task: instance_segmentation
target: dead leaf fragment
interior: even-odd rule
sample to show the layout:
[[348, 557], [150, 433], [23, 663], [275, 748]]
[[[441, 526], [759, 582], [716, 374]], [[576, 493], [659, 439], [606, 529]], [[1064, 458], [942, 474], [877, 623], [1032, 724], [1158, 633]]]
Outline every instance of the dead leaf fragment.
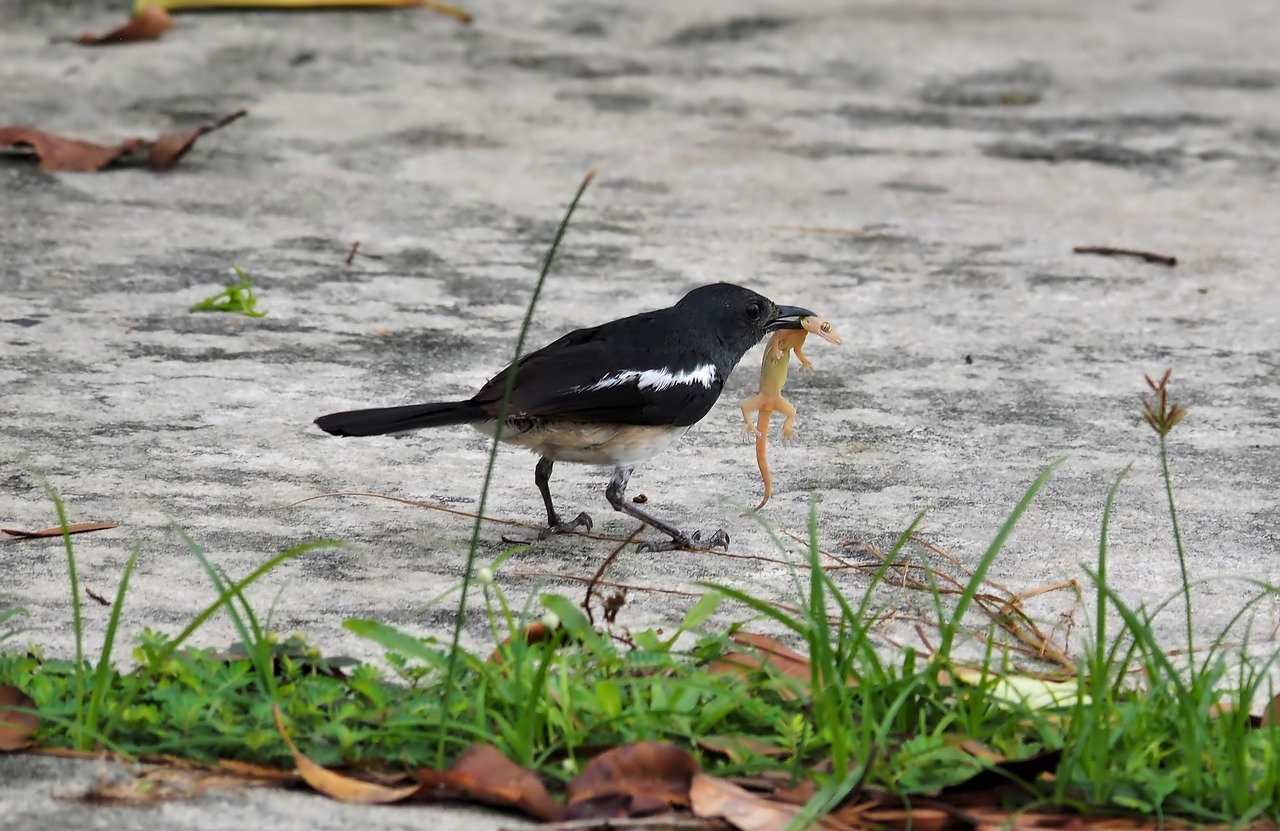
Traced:
[[792, 754], [790, 750], [775, 744], [771, 744], [747, 736], [708, 736], [696, 738], [698, 746], [709, 752], [718, 754], [736, 763], [751, 755], [764, 756], [770, 758], [785, 758]]
[[1280, 696], [1276, 696], [1268, 705], [1261, 715], [1258, 725], [1260, 727], [1274, 727], [1280, 725]]
[[[26, 539], [62, 536], [62, 529], [60, 525], [36, 531], [28, 531], [20, 529], [0, 529], [0, 533]], [[109, 529], [119, 527], [119, 523], [113, 522], [86, 522], [69, 524], [67, 530], [69, 534], [76, 534]]]
[[[746, 632], [737, 632], [731, 637], [734, 642], [753, 651], [749, 652], [730, 651], [724, 654], [708, 667], [709, 672], [746, 678], [751, 672], [769, 667], [786, 677], [801, 682], [801, 690], [807, 693], [808, 683], [811, 679], [811, 665], [807, 658], [776, 639], [767, 636]], [[796, 698], [796, 691], [784, 688], [776, 692], [785, 698]]]
[[88, 33], [81, 34], [76, 41], [81, 44], [95, 46], [129, 43], [156, 39], [173, 27], [174, 21], [168, 12], [160, 5], [145, 5], [134, 14], [131, 19], [115, 29], [99, 35]]
[[460, 8], [435, 0], [154, 0], [152, 1], [174, 11], [205, 9], [268, 10], [353, 9], [420, 7], [452, 17], [462, 24], [473, 23], [473, 15]]
[[417, 792], [420, 786], [413, 785], [397, 788], [363, 781], [335, 773], [313, 762], [299, 751], [286, 732], [278, 706], [272, 706], [278, 731], [294, 757], [298, 773], [311, 788], [338, 801], [355, 804], [388, 804], [403, 801]]
[[33, 744], [35, 731], [38, 725], [38, 718], [34, 713], [16, 711], [34, 709], [36, 703], [18, 688], [6, 685], [0, 687], [0, 752], [11, 752], [25, 749]]
[[168, 170], [190, 151], [197, 139], [209, 133], [222, 128], [248, 114], [243, 108], [211, 124], [205, 125], [189, 131], [163, 133], [151, 145], [149, 153], [149, 162], [152, 169], [159, 172]]
[[501, 664], [509, 658], [514, 637], [515, 642], [522, 641], [530, 645], [545, 642], [557, 637], [562, 633], [553, 629], [540, 622], [534, 622], [527, 626], [517, 634], [504, 640], [489, 656], [488, 663]]
[[78, 798], [81, 802], [97, 805], [148, 805], [192, 799], [214, 791], [237, 790], [249, 787], [266, 787], [279, 784], [266, 779], [222, 773], [200, 768], [162, 765], [149, 768], [133, 779], [122, 781], [100, 781]]
[[668, 810], [673, 806], [688, 806], [691, 780], [701, 771], [696, 759], [686, 751], [661, 742], [638, 742], [609, 750], [594, 758], [567, 786], [566, 797], [569, 818], [582, 819], [597, 817], [624, 817], [639, 816]]
[[40, 161], [40, 169], [47, 171], [76, 172], [98, 172], [111, 165], [136, 160], [127, 157], [145, 149], [150, 167], [157, 172], [167, 171], [183, 157], [200, 137], [219, 129], [246, 115], [246, 111], [239, 110], [213, 123], [192, 130], [164, 133], [153, 141], [130, 137], [114, 146], [106, 146], [66, 137], [24, 126], [0, 127], [0, 147], [28, 147]]
[[[951, 824], [951, 816], [945, 811], [938, 808], [913, 806], [903, 807], [870, 808], [863, 810], [841, 811], [835, 815], [838, 819], [853, 824], [868, 825], [872, 827], [893, 828], [909, 828], [921, 831], [941, 831]], [[1014, 827], [1022, 828], [1021, 823]], [[997, 828], [998, 824], [989, 827]], [[864, 806], [854, 806], [860, 808]]]
[[61, 136], [24, 126], [0, 127], [0, 147], [28, 147], [40, 160], [40, 169], [47, 171], [82, 172], [96, 172], [141, 146], [141, 142], [135, 139], [118, 146], [110, 147]]
[[460, 799], [499, 807], [514, 808], [546, 823], [563, 819], [564, 807], [552, 797], [536, 774], [521, 767], [492, 745], [478, 744], [470, 747], [445, 771], [423, 769], [418, 771], [419, 786], [415, 790], [415, 800]]
[[780, 831], [792, 821], [800, 809], [796, 806], [773, 802], [753, 794], [727, 781], [699, 773], [693, 777], [690, 792], [690, 802], [694, 815], [704, 819], [723, 819], [742, 831]]

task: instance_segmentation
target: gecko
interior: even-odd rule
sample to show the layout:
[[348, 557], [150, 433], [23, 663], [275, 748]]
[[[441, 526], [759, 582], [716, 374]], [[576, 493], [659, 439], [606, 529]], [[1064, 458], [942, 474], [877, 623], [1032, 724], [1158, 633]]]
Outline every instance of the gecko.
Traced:
[[[775, 412], [783, 413], [782, 437], [787, 440], [794, 437], [795, 407], [782, 396], [781, 392], [787, 378], [791, 354], [795, 355], [804, 370], [814, 368], [802, 351], [807, 335], [812, 333], [835, 345], [840, 345], [842, 341], [828, 321], [814, 317], [800, 318], [802, 329], [786, 329], [775, 332], [766, 345], [761, 367], [759, 392], [742, 403], [741, 408], [748, 436], [755, 439], [757, 463], [764, 483], [764, 496], [754, 510], [759, 511], [771, 499], [772, 481], [767, 458], [767, 437], [771, 414]], [[752, 413], [758, 413], [758, 419], [753, 422]]]

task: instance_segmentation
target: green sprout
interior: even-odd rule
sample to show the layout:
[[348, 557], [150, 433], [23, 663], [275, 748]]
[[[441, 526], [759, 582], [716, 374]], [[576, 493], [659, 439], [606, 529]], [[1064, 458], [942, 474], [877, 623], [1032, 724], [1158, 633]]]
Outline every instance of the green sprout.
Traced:
[[257, 299], [253, 292], [253, 279], [237, 265], [233, 264], [232, 267], [240, 279], [239, 283], [227, 287], [219, 293], [202, 300], [191, 307], [190, 312], [219, 312], [240, 313], [257, 318], [265, 316], [266, 310], [258, 311], [256, 307]]

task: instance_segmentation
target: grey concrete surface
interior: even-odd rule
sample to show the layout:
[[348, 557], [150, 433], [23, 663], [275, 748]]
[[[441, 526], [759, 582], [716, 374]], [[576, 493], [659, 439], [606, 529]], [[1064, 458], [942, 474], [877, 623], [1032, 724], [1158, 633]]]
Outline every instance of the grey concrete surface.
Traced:
[[[1193, 576], [1280, 579], [1278, 559], [1280, 247], [1280, 66], [1268, 0], [881, 2], [473, 2], [474, 28], [421, 12], [187, 16], [159, 43], [89, 51], [50, 38], [115, 23], [115, 3], [0, 1], [0, 119], [103, 140], [186, 125], [245, 107], [250, 117], [207, 139], [172, 173], [45, 174], [22, 162], [0, 161], [0, 521], [25, 527], [53, 524], [53, 509], [22, 463], [39, 466], [63, 492], [74, 520], [119, 520], [121, 528], [77, 539], [83, 581], [109, 594], [133, 545], [143, 550], [123, 625], [177, 630], [212, 594], [168, 524], [178, 521], [232, 574], [243, 575], [275, 550], [319, 536], [350, 541], [350, 550], [316, 553], [279, 570], [251, 593], [284, 630], [302, 629], [330, 650], [374, 658], [378, 652], [339, 628], [345, 617], [371, 616], [429, 634], [446, 631], [450, 609], [423, 605], [461, 577], [468, 521], [381, 501], [342, 499], [275, 508], [325, 491], [355, 489], [475, 508], [486, 440], [464, 429], [355, 441], [322, 436], [310, 420], [334, 409], [464, 396], [504, 364], [547, 242], [580, 176], [593, 165], [602, 171], [568, 236], [536, 317], [532, 340], [669, 302], [699, 283], [726, 278], [822, 311], [846, 337], [840, 349], [813, 344], [814, 374], [793, 374], [787, 393], [800, 410], [798, 441], [772, 447], [776, 493], [764, 516], [782, 530], [803, 532], [809, 499], [817, 499], [823, 544], [887, 543], [923, 508], [926, 537], [972, 564], [1029, 482], [1056, 456], [1069, 457], [1015, 533], [992, 575], [1017, 591], [1076, 577], [1093, 557], [1106, 486], [1132, 460], [1112, 535], [1114, 583], [1132, 603], [1163, 600], [1179, 585], [1152, 437], [1138, 414], [1143, 373], [1175, 368], [1175, 395], [1191, 414], [1174, 435], [1172, 456]], [[684, 525], [724, 525], [737, 553], [771, 553], [767, 535], [738, 513], [760, 494], [751, 447], [742, 443], [736, 404], [754, 391], [759, 348], [734, 373], [721, 404], [678, 446], [632, 479], [654, 510]], [[71, 649], [65, 568], [57, 541], [0, 544], [0, 589], [31, 609], [29, 637], [59, 655]], [[609, 574], [619, 581], [679, 589], [716, 579], [784, 598], [787, 570], [708, 554], [623, 555]], [[517, 600], [545, 583], [538, 573], [590, 575], [612, 544], [564, 537], [520, 553], [499, 577]], [[538, 520], [531, 457], [511, 449], [500, 455], [490, 512], [509, 519]], [[591, 510], [604, 533], [631, 533], [603, 501], [604, 472], [560, 465], [553, 486], [564, 511]], [[187, 306], [225, 284], [233, 261], [257, 276], [264, 319], [188, 314]], [[1196, 595], [1200, 636], [1217, 633], [1249, 594], [1240, 583], [1213, 581]], [[633, 591], [623, 623], [671, 622], [688, 601]], [[1133, 246], [1178, 256], [1177, 268], [1071, 254], [1078, 244]], [[1031, 604], [1048, 621], [1071, 606], [1061, 592]], [[482, 560], [502, 552], [501, 526], [485, 527]], [[228, 641], [231, 627], [219, 620], [200, 635], [203, 643]], [[88, 606], [88, 630], [97, 639], [107, 610]], [[482, 618], [470, 616], [468, 643], [486, 643]], [[1263, 605], [1255, 633], [1274, 627], [1278, 609]], [[271, 817], [292, 828], [294, 806], [281, 803]], [[545, 586], [578, 594], [577, 584], [551, 578]], [[168, 813], [171, 827], [211, 827]], [[368, 256], [342, 262], [354, 240]]]
[[125, 784], [143, 769], [111, 763], [28, 756], [0, 756], [0, 803], [6, 831], [37, 831], [41, 829], [189, 829], [193, 831], [238, 831], [242, 829], [278, 829], [282, 831], [325, 831], [332, 829], [371, 828], [399, 831], [431, 827], [443, 830], [483, 828], [520, 828], [532, 825], [521, 817], [457, 806], [413, 805], [376, 807], [340, 804], [299, 790], [259, 789], [219, 790], [191, 799], [141, 806], [130, 804], [106, 805], [84, 802], [81, 798], [99, 783]]

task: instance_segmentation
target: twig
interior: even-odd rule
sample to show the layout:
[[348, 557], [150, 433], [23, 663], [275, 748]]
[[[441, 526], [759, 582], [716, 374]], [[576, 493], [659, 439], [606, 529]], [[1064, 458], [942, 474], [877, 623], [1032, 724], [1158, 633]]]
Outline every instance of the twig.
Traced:
[[348, 265], [352, 264], [359, 250], [361, 244], [358, 240], [353, 243], [345, 259], [345, 263]]
[[[349, 491], [351, 492], [333, 492], [315, 495], [290, 503], [272, 508], [272, 510], [284, 510], [316, 499], [346, 496], [376, 498], [471, 519], [475, 519], [475, 513], [411, 499], [370, 492]], [[484, 516], [483, 521], [509, 526], [540, 530], [542, 526], [534, 523]], [[622, 538], [574, 531], [574, 536], [608, 542], [627, 542]]]
[[615, 547], [611, 553], [606, 557], [588, 583], [584, 597], [581, 604], [590, 622], [593, 626], [595, 622], [590, 606], [591, 599], [596, 590], [596, 585], [605, 572], [615, 559], [624, 549], [629, 544], [645, 529], [645, 524], [641, 523], [625, 540]]
[[771, 227], [771, 230], [804, 233], [830, 234], [863, 238], [884, 238], [896, 236], [891, 232], [881, 229], [869, 229], [823, 226], [797, 225], [776, 225]]
[[1176, 257], [1146, 251], [1105, 246], [1077, 246], [1073, 248], [1073, 253], [1106, 256], [1130, 257], [1137, 258], [1149, 263], [1173, 267], [1177, 265]]

